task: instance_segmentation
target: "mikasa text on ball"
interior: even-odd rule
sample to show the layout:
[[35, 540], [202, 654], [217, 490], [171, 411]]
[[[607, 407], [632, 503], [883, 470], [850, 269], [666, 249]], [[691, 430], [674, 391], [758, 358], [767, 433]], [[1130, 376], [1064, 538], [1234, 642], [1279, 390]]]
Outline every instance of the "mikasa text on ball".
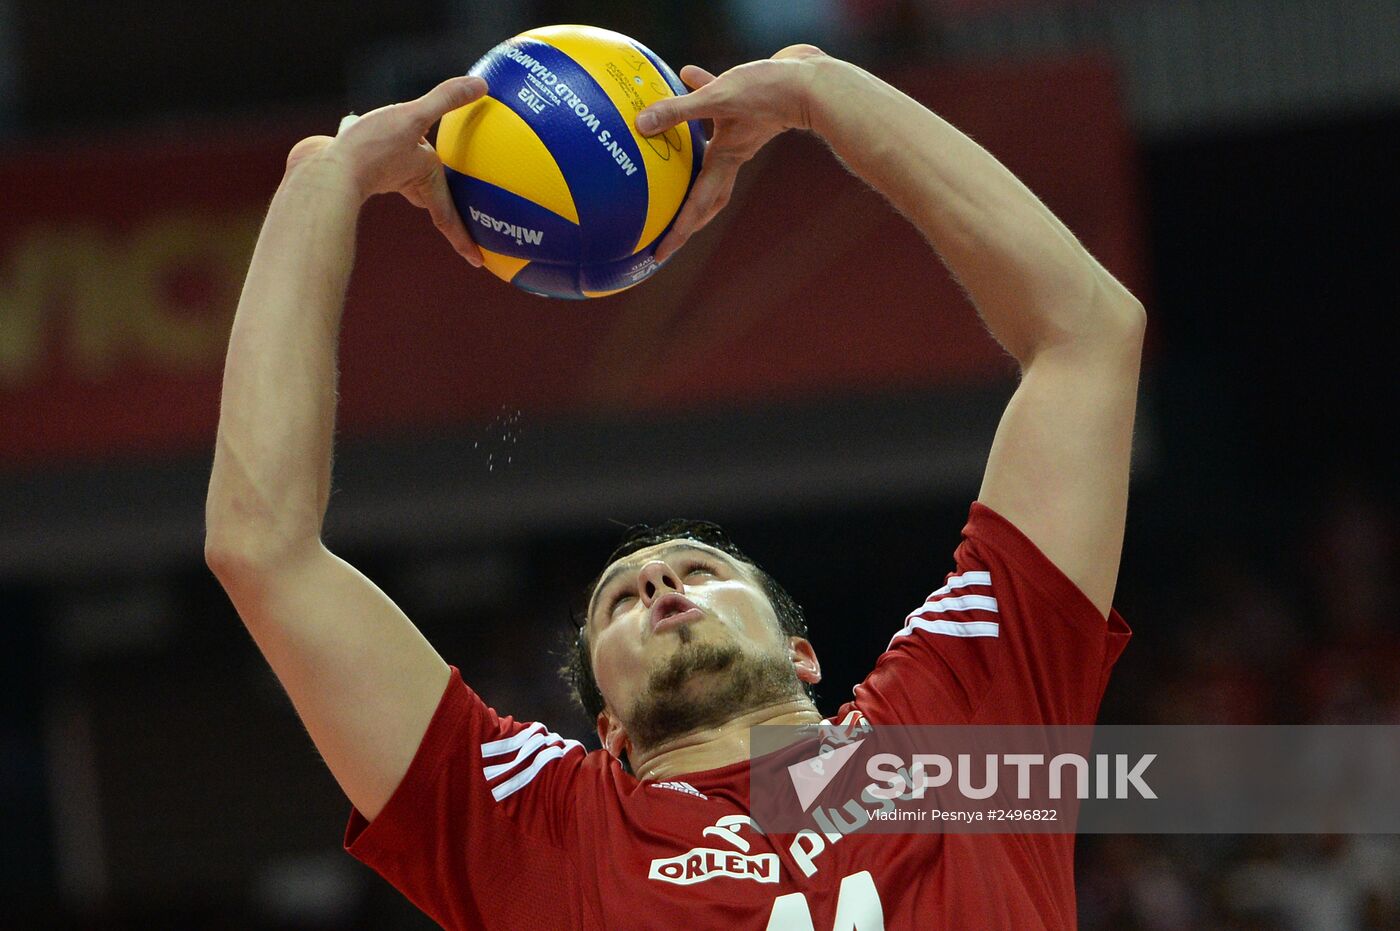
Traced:
[[442, 118], [436, 141], [453, 199], [492, 273], [531, 293], [564, 298], [600, 297], [631, 287], [655, 272], [654, 250], [678, 212], [700, 168], [704, 142], [698, 123], [684, 123], [650, 139], [635, 131], [636, 113], [658, 100], [687, 92], [675, 73], [649, 49], [619, 33], [588, 26], [565, 25], [524, 32], [489, 51], [469, 72], [488, 81], [489, 95]]

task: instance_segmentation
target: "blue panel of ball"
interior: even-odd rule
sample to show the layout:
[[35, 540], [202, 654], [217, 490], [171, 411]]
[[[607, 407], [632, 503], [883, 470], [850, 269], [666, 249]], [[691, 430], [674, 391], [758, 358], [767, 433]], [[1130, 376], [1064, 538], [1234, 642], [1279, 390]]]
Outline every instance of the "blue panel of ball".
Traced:
[[[492, 97], [507, 106], [536, 128], [536, 133], [556, 159], [574, 200], [582, 229], [588, 230], [578, 259], [585, 264], [622, 258], [634, 251], [645, 220], [649, 200], [646, 173], [630, 129], [594, 78], [561, 51], [543, 42], [517, 38], [511, 43], [553, 73], [559, 84], [580, 88], [588, 116], [584, 118], [562, 98], [561, 105], [536, 113], [517, 95], [525, 70], [522, 64], [500, 54], [487, 55], [471, 72], [486, 77]], [[616, 141], [635, 167], [629, 176], [599, 140], [606, 131], [608, 142]]]
[[529, 258], [534, 261], [574, 263], [581, 250], [579, 226], [528, 199], [476, 178], [445, 168], [449, 189], [456, 205], [474, 240], [488, 250], [506, 255]]

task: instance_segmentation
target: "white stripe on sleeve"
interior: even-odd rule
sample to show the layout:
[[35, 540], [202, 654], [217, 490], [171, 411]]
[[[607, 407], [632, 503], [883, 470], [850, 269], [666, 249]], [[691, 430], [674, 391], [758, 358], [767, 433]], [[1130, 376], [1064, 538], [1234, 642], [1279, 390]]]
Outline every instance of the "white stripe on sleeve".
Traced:
[[484, 767], [483, 771], [486, 778], [492, 780], [504, 774], [514, 768], [538, 749], [545, 744], [562, 742], [562, 738], [551, 732], [546, 733], [537, 733], [522, 745], [514, 757], [505, 762]]
[[497, 803], [528, 785], [548, 762], [562, 756], [574, 747], [582, 747], [580, 742], [573, 740], [564, 740], [562, 745], [552, 745], [536, 754], [530, 766], [524, 770], [492, 788], [492, 794]]
[[533, 723], [528, 727], [509, 737], [494, 741], [483, 743], [480, 746], [481, 757], [486, 758], [501, 755], [512, 752], [524, 744], [533, 735], [545, 731], [544, 725], [540, 723]]
[[919, 609], [909, 615], [906, 620], [927, 612], [941, 613], [956, 611], [981, 610], [997, 612], [998, 608], [996, 599], [990, 596], [978, 595], [964, 595], [929, 600]]
[[974, 611], [999, 613], [996, 597], [984, 594], [951, 595], [951, 592], [974, 586], [991, 586], [991, 573], [986, 571], [969, 571], [958, 575], [950, 576], [944, 586], [930, 595], [923, 605], [905, 618], [906, 625], [891, 638], [890, 647], [901, 637], [920, 631], [959, 638], [982, 637], [999, 637], [999, 623], [991, 620], [954, 620], [945, 616]]
[[939, 620], [917, 619], [908, 626], [895, 634], [893, 639], [910, 634], [915, 630], [923, 630], [933, 633], [962, 638], [979, 637], [999, 637], [999, 625], [995, 622], [984, 621], [958, 622]]
[[960, 589], [972, 586], [991, 586], [990, 572], [984, 571], [970, 571], [959, 575], [950, 576], [944, 586], [931, 594], [927, 600], [932, 600], [947, 594], [956, 589]]
[[482, 743], [480, 747], [481, 758], [485, 760], [513, 754], [508, 760], [483, 766], [483, 776], [489, 782], [517, 769], [514, 775], [492, 787], [492, 796], [499, 801], [520, 790], [537, 775], [545, 764], [562, 756], [574, 747], [583, 748], [579, 741], [566, 739], [555, 733], [547, 730], [543, 724], [535, 722], [506, 738]]

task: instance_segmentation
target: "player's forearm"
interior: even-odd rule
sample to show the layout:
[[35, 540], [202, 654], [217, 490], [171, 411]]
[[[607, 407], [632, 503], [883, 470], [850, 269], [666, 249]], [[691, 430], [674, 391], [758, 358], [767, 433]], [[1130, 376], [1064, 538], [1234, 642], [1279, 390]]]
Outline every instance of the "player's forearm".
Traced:
[[1141, 309], [1134, 299], [1020, 181], [978, 144], [907, 95], [853, 65], [833, 59], [820, 61], [810, 97], [810, 125], [854, 172], [886, 196], [925, 235], [966, 290], [992, 333], [1024, 366], [1040, 349], [1069, 341], [1088, 343], [1113, 340], [1140, 326]]
[[329, 492], [336, 391], [336, 348], [345, 291], [353, 259], [355, 225], [361, 199], [353, 186], [336, 166], [311, 158], [289, 171], [274, 197], [257, 244], [233, 324], [225, 368], [214, 464], [206, 507], [208, 552], [214, 557], [275, 559], [288, 548], [318, 540]]

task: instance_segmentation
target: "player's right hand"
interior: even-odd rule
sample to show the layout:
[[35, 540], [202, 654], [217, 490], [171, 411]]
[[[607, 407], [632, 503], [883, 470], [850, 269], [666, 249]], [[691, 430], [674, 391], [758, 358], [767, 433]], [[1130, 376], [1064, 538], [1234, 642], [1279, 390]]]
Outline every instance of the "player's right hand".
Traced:
[[450, 78], [416, 100], [384, 106], [361, 116], [345, 117], [336, 136], [313, 136], [302, 140], [288, 153], [287, 172], [311, 161], [324, 162], [342, 174], [352, 185], [361, 202], [376, 194], [398, 192], [417, 207], [427, 209], [435, 225], [460, 255], [479, 268], [484, 263], [480, 251], [470, 237], [451, 198], [440, 159], [425, 134], [444, 114], [482, 98], [487, 92], [486, 82], [478, 76]]

